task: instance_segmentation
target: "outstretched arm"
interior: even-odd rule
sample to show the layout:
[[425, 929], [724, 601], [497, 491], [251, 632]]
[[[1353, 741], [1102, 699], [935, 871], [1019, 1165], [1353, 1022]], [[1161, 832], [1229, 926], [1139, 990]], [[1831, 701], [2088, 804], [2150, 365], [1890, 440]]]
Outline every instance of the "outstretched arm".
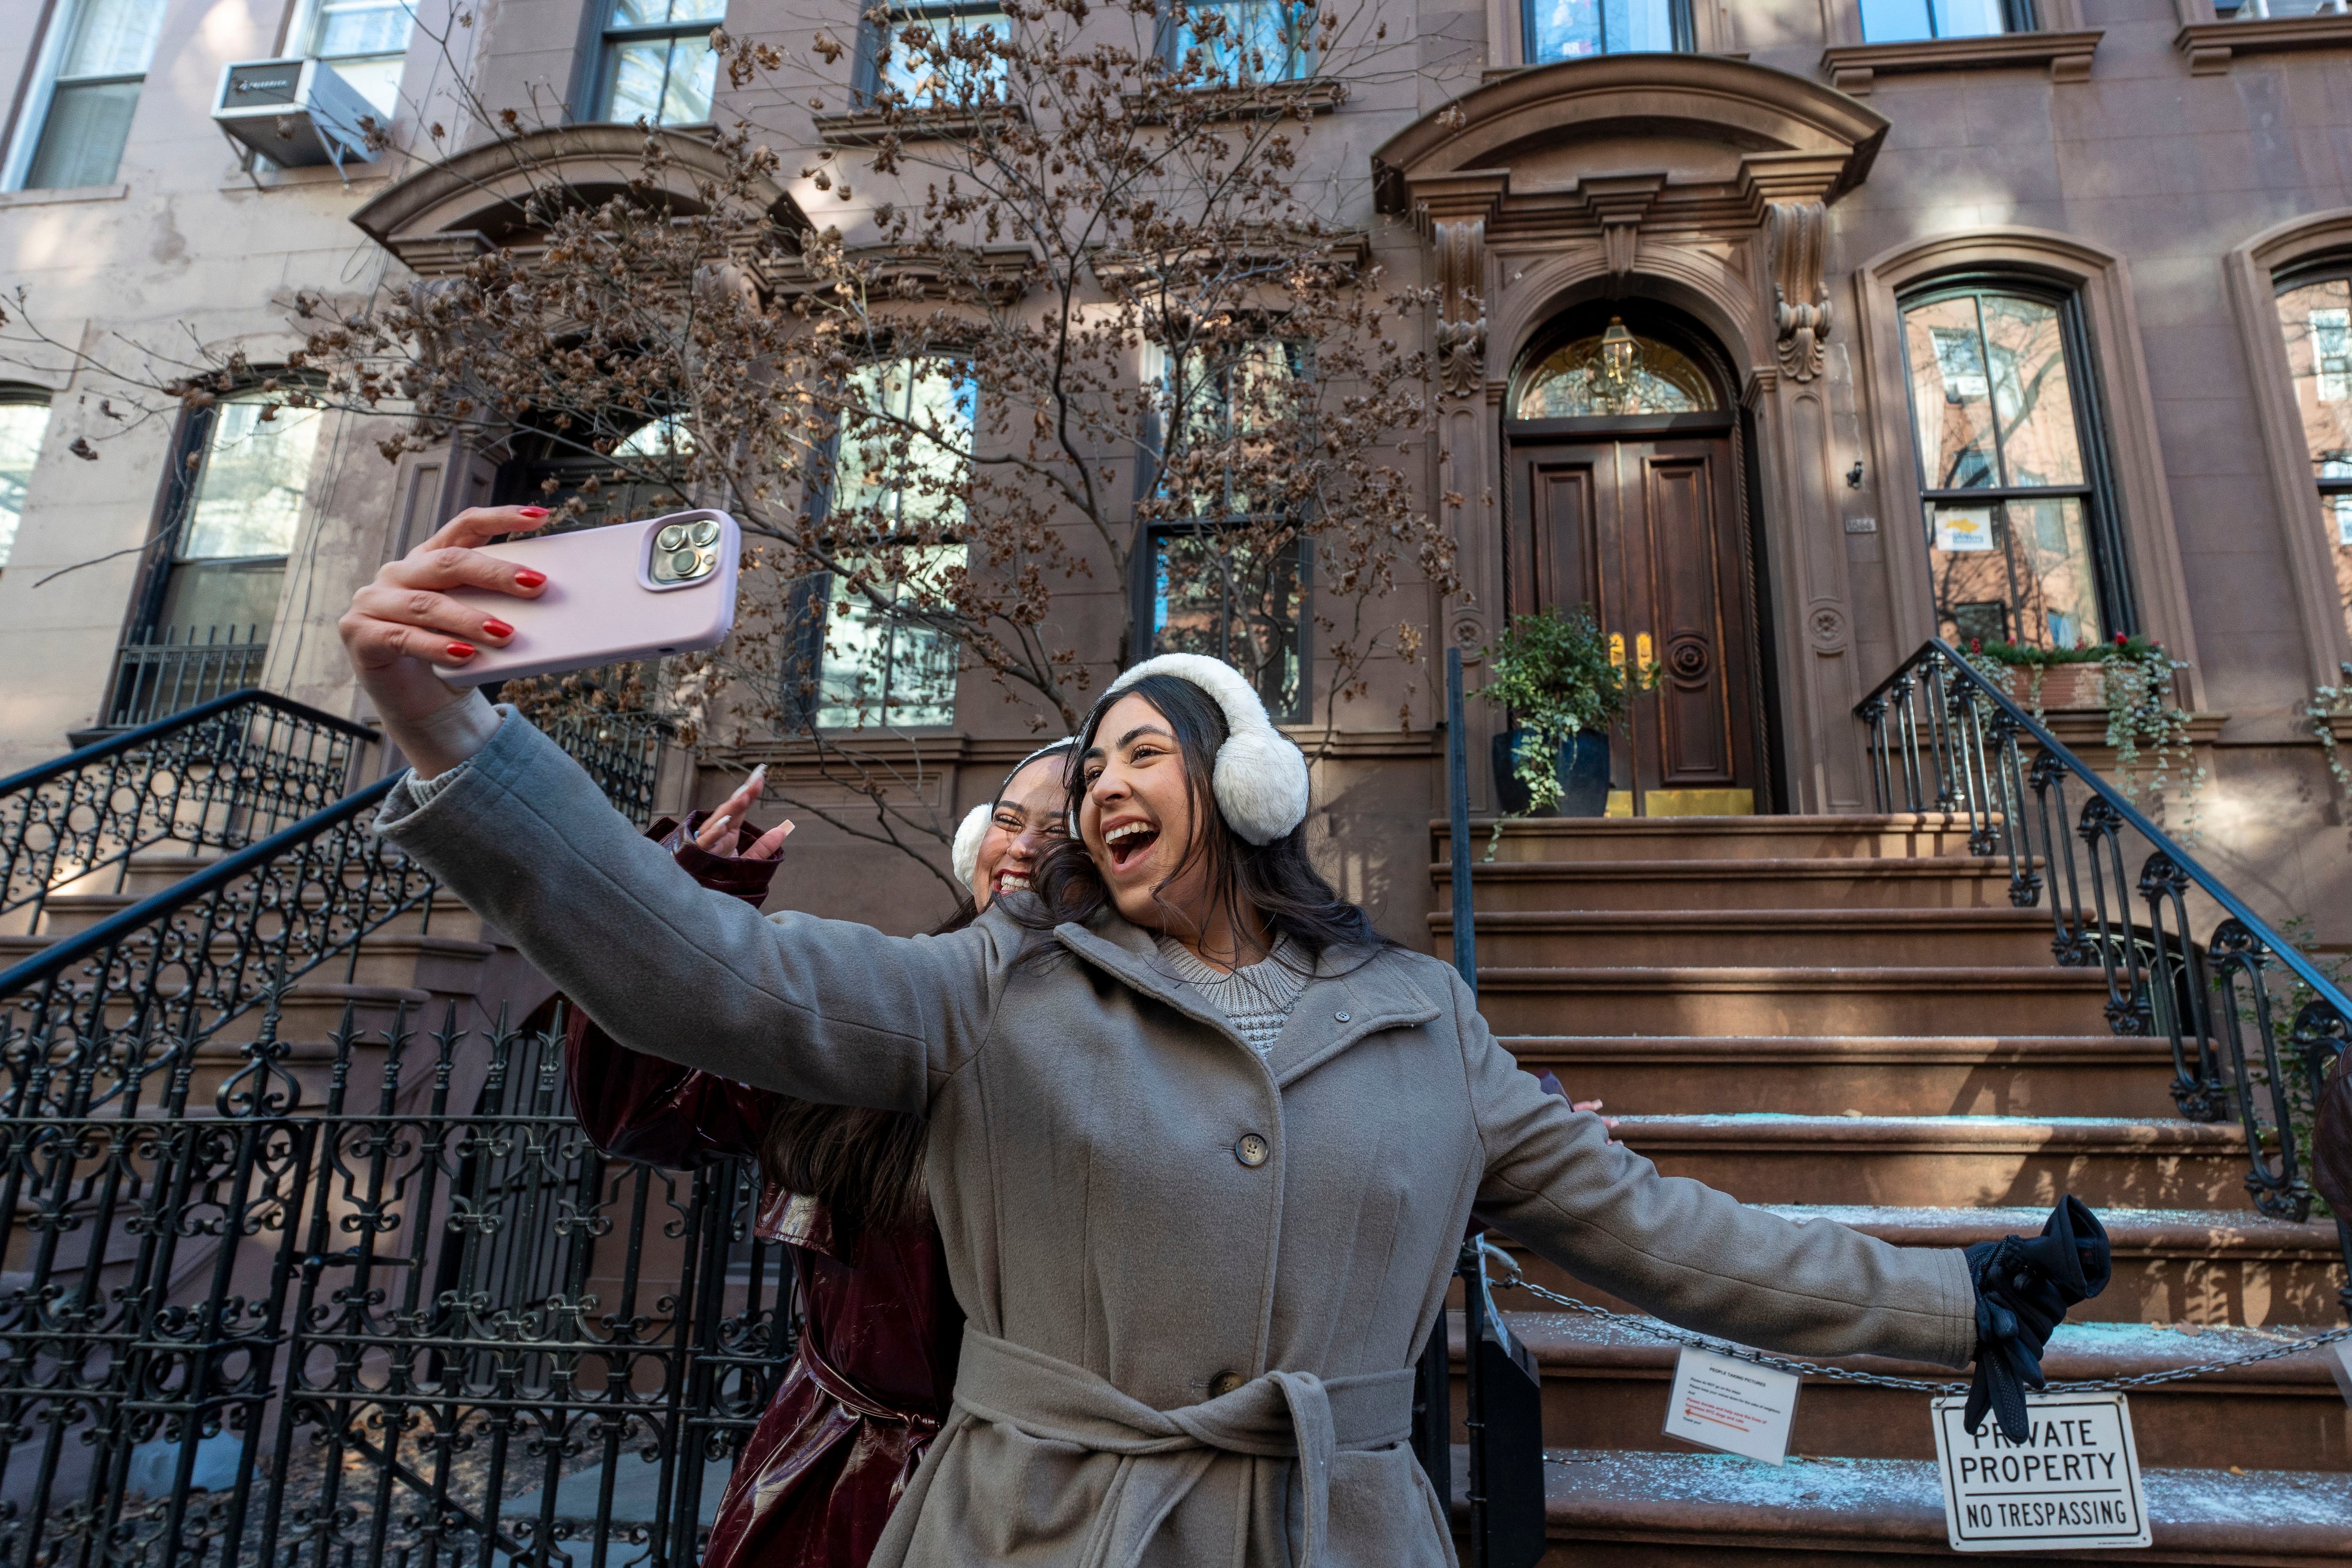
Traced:
[[1486, 1167], [1474, 1211], [1559, 1267], [1677, 1325], [1759, 1347], [1806, 1354], [1876, 1353], [1956, 1366], [1967, 1364], [1975, 1343], [1974, 1290], [1965, 1256], [1957, 1249], [1897, 1247], [1827, 1220], [1792, 1223], [1692, 1180], [1662, 1176], [1650, 1161], [1610, 1140], [1602, 1120], [1546, 1093], [1495, 1044], [1468, 989], [1455, 980], [1454, 999]]

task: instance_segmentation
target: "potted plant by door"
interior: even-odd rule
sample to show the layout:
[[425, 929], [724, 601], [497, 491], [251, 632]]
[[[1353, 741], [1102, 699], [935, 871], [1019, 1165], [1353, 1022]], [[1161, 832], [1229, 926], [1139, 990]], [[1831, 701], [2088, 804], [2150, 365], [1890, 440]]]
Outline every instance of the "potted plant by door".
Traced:
[[1654, 683], [1656, 669], [1627, 670], [1622, 640], [1615, 646], [1601, 633], [1589, 606], [1580, 605], [1564, 615], [1549, 610], [1515, 617], [1488, 656], [1489, 677], [1480, 694], [1508, 708], [1514, 724], [1493, 742], [1493, 770], [1501, 821], [1531, 816], [1600, 816], [1605, 813], [1611, 781], [1610, 727], [1623, 719], [1630, 695]]

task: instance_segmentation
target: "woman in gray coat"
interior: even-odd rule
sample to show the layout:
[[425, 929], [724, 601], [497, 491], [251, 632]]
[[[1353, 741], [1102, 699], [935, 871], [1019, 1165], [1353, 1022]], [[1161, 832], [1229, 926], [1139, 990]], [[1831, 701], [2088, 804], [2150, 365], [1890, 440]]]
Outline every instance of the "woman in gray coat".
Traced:
[[530, 597], [541, 584], [467, 546], [538, 523], [511, 508], [468, 511], [357, 595], [341, 629], [354, 667], [415, 771], [387, 801], [383, 831], [461, 894], [622, 1044], [802, 1099], [924, 1115], [928, 1175], [955, 1294], [969, 1319], [951, 1415], [875, 1554], [876, 1564], [1403, 1564], [1449, 1562], [1447, 1528], [1407, 1444], [1414, 1355], [1441, 1313], [1452, 1258], [1473, 1211], [1575, 1275], [1685, 1326], [1800, 1354], [1868, 1352], [1963, 1366], [1984, 1338], [2024, 1368], [2104, 1247], [2004, 1242], [1998, 1256], [1896, 1247], [1826, 1221], [1796, 1225], [1655, 1169], [1515, 1068], [1449, 966], [1381, 942], [1306, 863], [1307, 765], [1234, 673], [1209, 659], [1160, 658], [1127, 672], [1084, 727], [1069, 847], [964, 931], [911, 940], [792, 912], [770, 918], [699, 888], [607, 805], [587, 775], [524, 721], [434, 679], [505, 627], [439, 590], [467, 584]]

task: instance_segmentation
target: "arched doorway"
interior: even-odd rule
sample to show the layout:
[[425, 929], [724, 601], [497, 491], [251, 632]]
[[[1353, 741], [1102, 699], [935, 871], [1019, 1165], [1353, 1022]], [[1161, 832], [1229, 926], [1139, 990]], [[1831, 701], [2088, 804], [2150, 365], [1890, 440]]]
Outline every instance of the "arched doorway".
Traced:
[[1738, 416], [1724, 358], [1712, 341], [1687, 321], [1656, 305], [1627, 300], [1580, 308], [1558, 319], [1529, 342], [1508, 383], [1502, 428], [1508, 493], [1507, 590], [1511, 614], [1589, 605], [1616, 653], [1661, 669], [1657, 687], [1633, 700], [1626, 731], [1613, 738], [1612, 815], [1742, 816], [1770, 807], [1762, 763], [1763, 678]]

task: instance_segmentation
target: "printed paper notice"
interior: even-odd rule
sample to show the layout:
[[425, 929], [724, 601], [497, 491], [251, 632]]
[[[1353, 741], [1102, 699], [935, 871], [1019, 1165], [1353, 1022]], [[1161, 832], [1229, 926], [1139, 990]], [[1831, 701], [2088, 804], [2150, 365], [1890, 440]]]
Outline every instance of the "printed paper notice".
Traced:
[[1937, 507], [1934, 513], [1934, 549], [1958, 553], [1990, 552], [1994, 548], [1991, 509], [1987, 507]]
[[1687, 1346], [1679, 1354], [1664, 1432], [1670, 1436], [1778, 1466], [1785, 1462], [1801, 1377]]
[[2112, 1393], [2028, 1397], [2028, 1440], [2012, 1445], [1989, 1413], [1973, 1436], [1963, 1428], [1964, 1397], [1937, 1398], [1932, 1405], [1949, 1545], [1959, 1552], [2016, 1552], [2021, 1546], [2071, 1549], [2147, 1547], [2151, 1542], [2126, 1397]]

